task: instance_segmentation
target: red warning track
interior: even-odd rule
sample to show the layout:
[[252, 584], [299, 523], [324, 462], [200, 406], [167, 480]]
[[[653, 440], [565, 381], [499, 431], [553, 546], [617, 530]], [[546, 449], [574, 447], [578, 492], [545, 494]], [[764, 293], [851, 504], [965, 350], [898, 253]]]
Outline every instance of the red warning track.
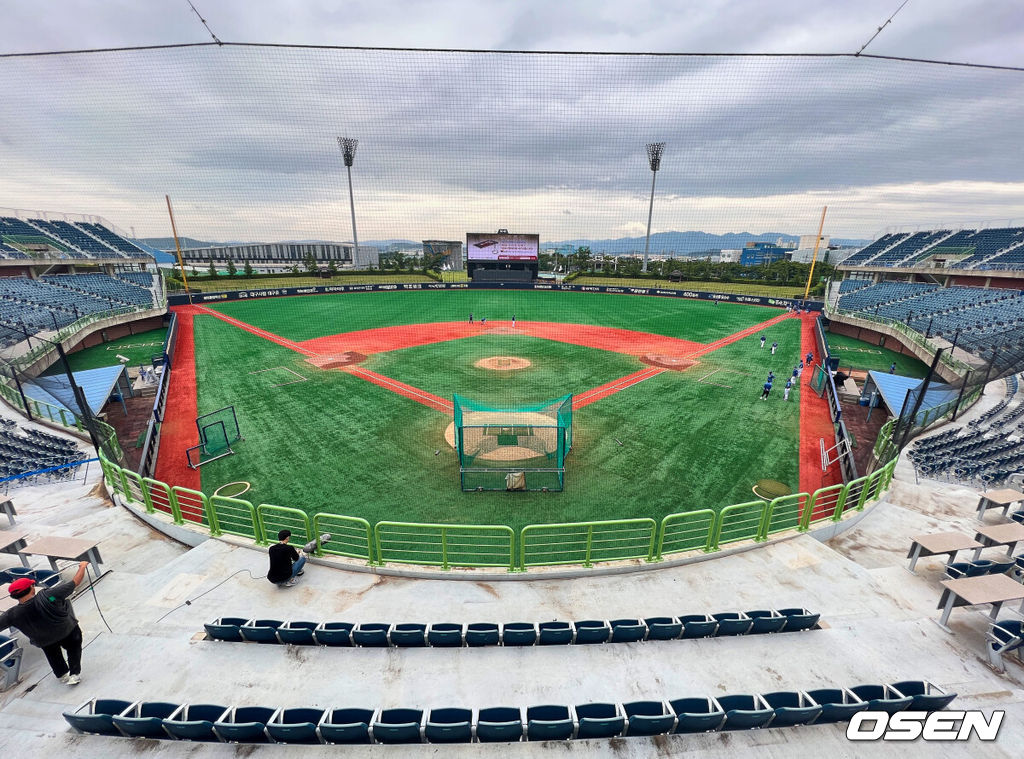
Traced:
[[[832, 465], [827, 472], [822, 472], [819, 440], [824, 439], [827, 448], [834, 446], [834, 431], [828, 401], [819, 395], [809, 386], [814, 370], [810, 367], [801, 375], [801, 380], [805, 380], [800, 388], [800, 464], [799, 469], [800, 491], [812, 493], [819, 488], [841, 483], [842, 477], [838, 463]], [[815, 352], [816, 345], [814, 329], [816, 316], [811, 315], [802, 316], [801, 338], [803, 355]], [[816, 360], [820, 361], [822, 357], [815, 355]]]
[[171, 309], [176, 313], [178, 334], [174, 355], [171, 359], [171, 378], [160, 436], [162, 442], [154, 475], [155, 479], [194, 489], [200, 488], [200, 472], [187, 466], [186, 449], [198, 444], [198, 434], [195, 423], [197, 415], [197, 393], [193, 328], [193, 308], [186, 306]]

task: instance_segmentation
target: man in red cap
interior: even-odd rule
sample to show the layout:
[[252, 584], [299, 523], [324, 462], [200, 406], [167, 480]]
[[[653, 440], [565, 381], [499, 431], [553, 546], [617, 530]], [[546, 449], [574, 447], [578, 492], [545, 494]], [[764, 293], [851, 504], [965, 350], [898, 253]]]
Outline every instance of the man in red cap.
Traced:
[[[11, 597], [18, 601], [18, 605], [0, 614], [0, 630], [10, 626], [15, 627], [27, 636], [32, 644], [42, 649], [54, 673], [66, 685], [77, 685], [80, 681], [81, 657], [83, 636], [72, 606], [68, 599], [84, 578], [89, 561], [81, 561], [73, 579], [37, 593], [35, 580], [28, 578], [19, 578], [10, 583], [8, 591]], [[67, 662], [64, 657], [63, 651], [67, 651]]]

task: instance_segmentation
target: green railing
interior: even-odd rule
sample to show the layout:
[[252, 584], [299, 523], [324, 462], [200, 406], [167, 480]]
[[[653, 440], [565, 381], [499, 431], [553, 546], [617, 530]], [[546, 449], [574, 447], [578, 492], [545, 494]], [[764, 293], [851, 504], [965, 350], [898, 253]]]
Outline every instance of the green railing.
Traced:
[[320, 550], [322, 554], [335, 555], [366, 560], [368, 564], [374, 562], [374, 550], [371, 527], [365, 519], [332, 514], [317, 513], [313, 518], [314, 533], [318, 535], [331, 534], [330, 540], [320, 543]]
[[258, 535], [251, 536], [259, 543], [262, 535], [269, 541], [276, 541], [279, 530], [286, 529], [291, 532], [291, 543], [295, 545], [305, 544], [313, 540], [313, 534], [308, 516], [305, 512], [298, 509], [265, 504], [261, 504], [257, 508]]
[[667, 515], [662, 521], [654, 560], [661, 560], [665, 555], [696, 550], [711, 551], [710, 539], [717, 516], [716, 511], [709, 509]]
[[643, 559], [653, 561], [657, 526], [654, 519], [638, 519], [597, 521], [591, 522], [530, 525], [523, 528], [520, 534], [520, 567], [574, 564], [590, 567], [595, 562]]
[[466, 525], [405, 523], [382, 521], [374, 526], [374, 538], [377, 554], [377, 563], [383, 565], [389, 562], [421, 565], [438, 566], [445, 570], [455, 567], [505, 567], [510, 571], [515, 571], [514, 532], [510, 527], [502, 525]]

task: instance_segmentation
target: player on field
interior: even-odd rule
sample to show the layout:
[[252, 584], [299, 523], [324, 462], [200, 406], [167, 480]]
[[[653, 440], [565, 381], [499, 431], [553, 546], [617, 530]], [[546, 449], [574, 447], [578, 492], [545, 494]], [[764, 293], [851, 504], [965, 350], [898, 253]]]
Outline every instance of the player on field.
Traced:
[[760, 347], [763, 349], [765, 345], [766, 341], [766, 336], [762, 334], [760, 337]]

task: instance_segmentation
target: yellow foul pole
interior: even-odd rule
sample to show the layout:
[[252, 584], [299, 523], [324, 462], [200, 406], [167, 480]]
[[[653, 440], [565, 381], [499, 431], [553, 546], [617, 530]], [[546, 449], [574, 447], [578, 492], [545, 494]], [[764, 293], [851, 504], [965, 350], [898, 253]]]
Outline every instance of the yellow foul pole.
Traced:
[[813, 252], [811, 266], [809, 273], [805, 290], [804, 298], [805, 302], [809, 297], [809, 293], [813, 279], [813, 275], [821, 238], [822, 234], [825, 217], [828, 207], [824, 205]]
[[177, 260], [186, 292], [189, 298], [191, 304], [192, 298], [184, 268], [181, 250], [170, 200], [169, 195], [165, 195], [169, 215], [177, 254]]

